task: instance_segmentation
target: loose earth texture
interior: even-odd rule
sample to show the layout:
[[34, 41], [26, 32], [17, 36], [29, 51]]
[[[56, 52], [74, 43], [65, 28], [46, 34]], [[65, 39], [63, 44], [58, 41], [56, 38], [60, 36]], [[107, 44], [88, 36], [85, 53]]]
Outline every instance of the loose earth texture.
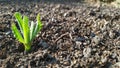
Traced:
[[[6, 1], [8, 2], [1, 1], [0, 4], [0, 67], [3, 68], [115, 68], [120, 66], [120, 9], [118, 8], [104, 6], [100, 5], [96, 5], [96, 6], [78, 2], [78, 1], [74, 2], [70, 2], [66, 1], [66, 2], [44, 1], [28, 1], [30, 2], [25, 1], [21, 1], [17, 0], [19, 1]], [[32, 48], [30, 53], [24, 53], [24, 49], [23, 44], [19, 43], [15, 38], [13, 35], [10, 27], [12, 22], [16, 22], [14, 17], [12, 15], [16, 12], [20, 12], [21, 14], [29, 16], [31, 21], [35, 21], [36, 18], [35, 18], [38, 13], [42, 14], [41, 15], [41, 19], [44, 26], [41, 31], [34, 40], [33, 43]]]

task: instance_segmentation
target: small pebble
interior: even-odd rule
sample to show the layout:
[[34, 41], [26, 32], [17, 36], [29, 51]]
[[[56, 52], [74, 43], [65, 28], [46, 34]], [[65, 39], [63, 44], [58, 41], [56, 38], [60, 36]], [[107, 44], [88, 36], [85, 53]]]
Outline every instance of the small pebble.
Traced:
[[11, 34], [11, 31], [9, 31], [4, 34], [8, 35]]
[[101, 61], [103, 63], [104, 63], [108, 60], [107, 59], [106, 57], [103, 58], [102, 56]]
[[92, 48], [88, 47], [84, 49], [83, 52], [84, 57], [90, 57], [91, 55], [91, 49]]
[[114, 31], [110, 31], [109, 33], [109, 37], [113, 39], [115, 37], [115, 33], [112, 32]]
[[92, 43], [94, 43], [94, 45], [95, 45], [99, 44], [101, 39], [100, 38], [99, 36], [95, 36], [94, 38], [93, 36]]
[[111, 58], [114, 59], [118, 56], [117, 55], [116, 53], [112, 53]]

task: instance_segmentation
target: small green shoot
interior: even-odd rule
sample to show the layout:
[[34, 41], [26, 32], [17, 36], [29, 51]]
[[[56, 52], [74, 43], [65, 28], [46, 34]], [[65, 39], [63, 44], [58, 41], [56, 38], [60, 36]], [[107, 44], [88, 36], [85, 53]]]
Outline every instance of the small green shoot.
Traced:
[[24, 44], [25, 50], [26, 51], [30, 51], [31, 49], [32, 42], [34, 38], [35, 38], [37, 34], [41, 29], [43, 26], [43, 25], [40, 19], [40, 14], [38, 14], [36, 18], [37, 20], [35, 24], [33, 21], [30, 23], [29, 22], [29, 18], [26, 16], [21, 17], [23, 16], [18, 12], [17, 11], [14, 15], [14, 16], [16, 19], [20, 29], [20, 31], [15, 24], [16, 23], [12, 23], [11, 28], [14, 35], [18, 41]]

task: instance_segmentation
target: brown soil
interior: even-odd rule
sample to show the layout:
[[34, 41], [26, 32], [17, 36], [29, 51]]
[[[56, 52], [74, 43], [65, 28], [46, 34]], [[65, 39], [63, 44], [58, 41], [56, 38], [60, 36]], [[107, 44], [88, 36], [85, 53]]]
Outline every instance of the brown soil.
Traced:
[[[75, 2], [70, 2], [68, 1], [64, 2], [47, 1], [47, 0], [43, 2], [42, 1], [38, 2], [37, 0], [35, 2], [31, 1], [30, 2], [20, 1], [15, 1], [17, 2], [11, 1], [6, 2], [2, 1], [0, 3], [0, 67], [3, 68], [109, 68], [114, 64], [120, 61], [120, 9], [116, 8], [97, 5], [98, 6], [90, 5], [89, 5], [85, 3], [81, 3], [77, 1]], [[41, 19], [44, 26], [41, 31], [33, 42], [32, 49], [30, 53], [25, 54], [23, 44], [19, 43], [14, 37], [10, 28], [12, 20], [13, 21], [15, 21], [15, 19], [12, 15], [16, 12], [20, 12], [21, 14], [29, 16], [31, 21], [35, 21], [35, 18], [38, 13], [42, 14], [41, 15]]]

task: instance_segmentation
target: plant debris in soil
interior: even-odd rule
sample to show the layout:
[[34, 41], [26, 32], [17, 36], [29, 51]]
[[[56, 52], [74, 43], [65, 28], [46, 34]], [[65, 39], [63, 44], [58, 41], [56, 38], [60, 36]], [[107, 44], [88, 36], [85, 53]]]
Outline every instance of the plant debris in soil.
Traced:
[[[17, 2], [11, 1], [13, 2], [0, 2], [0, 67], [3, 68], [67, 68], [113, 68], [118, 65], [119, 65], [120, 59], [120, 9], [111, 7], [101, 6], [97, 6], [85, 4], [85, 3], [77, 5], [71, 4], [58, 3], [48, 2]], [[43, 29], [41, 31], [33, 42], [32, 49], [30, 53], [25, 54], [23, 44], [19, 43], [14, 37], [11, 30], [11, 22], [16, 20], [15, 19], [12, 15], [16, 12], [20, 12], [22, 14], [29, 16], [31, 21], [35, 21], [35, 18], [38, 13], [40, 13], [42, 22], [44, 25]]]

